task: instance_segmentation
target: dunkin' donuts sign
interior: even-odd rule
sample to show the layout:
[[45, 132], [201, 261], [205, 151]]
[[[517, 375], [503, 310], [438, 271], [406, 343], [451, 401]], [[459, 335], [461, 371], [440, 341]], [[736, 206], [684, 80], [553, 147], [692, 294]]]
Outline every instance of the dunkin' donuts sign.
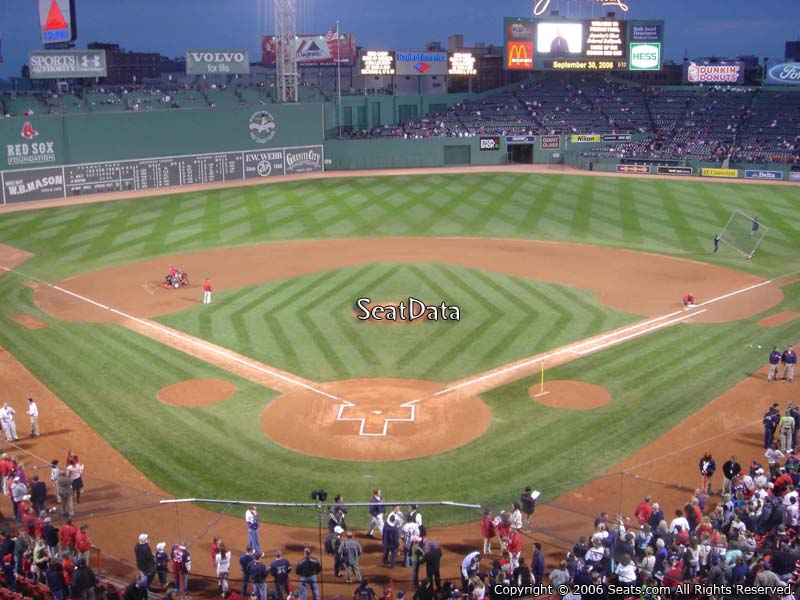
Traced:
[[688, 83], [736, 84], [741, 85], [744, 81], [744, 74], [745, 66], [743, 62], [739, 61], [720, 61], [712, 63], [708, 61], [692, 61], [684, 64], [684, 81]]

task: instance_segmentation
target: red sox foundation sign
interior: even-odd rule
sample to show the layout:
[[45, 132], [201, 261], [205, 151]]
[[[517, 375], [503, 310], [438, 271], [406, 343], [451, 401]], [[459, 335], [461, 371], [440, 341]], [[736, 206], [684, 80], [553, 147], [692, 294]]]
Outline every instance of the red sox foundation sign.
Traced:
[[20, 137], [27, 141], [10, 144], [6, 144], [7, 162], [10, 165], [24, 165], [40, 163], [55, 162], [56, 159], [53, 141], [33, 141], [40, 135], [27, 120], [23, 125], [20, 133]]

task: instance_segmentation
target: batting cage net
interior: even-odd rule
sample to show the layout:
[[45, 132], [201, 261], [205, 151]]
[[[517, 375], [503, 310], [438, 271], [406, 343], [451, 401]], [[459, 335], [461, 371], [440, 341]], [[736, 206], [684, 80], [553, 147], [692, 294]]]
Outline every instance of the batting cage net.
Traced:
[[757, 216], [750, 217], [738, 209], [735, 209], [722, 231], [720, 233], [720, 240], [743, 256], [748, 259], [752, 258], [768, 231], [768, 227], [762, 224]]

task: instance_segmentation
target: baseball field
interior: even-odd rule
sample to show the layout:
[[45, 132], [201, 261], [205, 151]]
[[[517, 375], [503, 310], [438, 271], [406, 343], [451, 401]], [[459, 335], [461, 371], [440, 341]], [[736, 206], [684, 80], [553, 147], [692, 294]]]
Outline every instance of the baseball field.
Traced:
[[[1, 266], [12, 269], [0, 277], [0, 345], [153, 483], [173, 496], [300, 502], [320, 486], [353, 501], [368, 501], [374, 486], [382, 487], [385, 498], [456, 501], [506, 508], [525, 485], [535, 485], [548, 501], [613, 468], [762, 367], [770, 348], [800, 340], [800, 282], [800, 230], [796, 219], [800, 188], [639, 178], [468, 172], [458, 174], [340, 177], [0, 213]], [[412, 297], [430, 305], [459, 306], [461, 319], [399, 323], [356, 319], [358, 298], [393, 306]], [[711, 242], [736, 208], [770, 228], [753, 261], [723, 244], [714, 255]], [[427, 522], [441, 526], [475, 519], [475, 512], [430, 508]], [[190, 274], [190, 286], [165, 290], [159, 283], [172, 263]], [[271, 511], [268, 521], [307, 527], [309, 516], [293, 511]], [[211, 305], [200, 304], [205, 277], [215, 286]], [[80, 438], [69, 440], [90, 468], [104, 456], [83, 457]], [[685, 312], [680, 298], [691, 291], [700, 306]], [[675, 449], [703, 442], [702, 432], [695, 439], [674, 438]], [[23, 413], [26, 390], [9, 399]], [[695, 460], [678, 468], [695, 472]]]

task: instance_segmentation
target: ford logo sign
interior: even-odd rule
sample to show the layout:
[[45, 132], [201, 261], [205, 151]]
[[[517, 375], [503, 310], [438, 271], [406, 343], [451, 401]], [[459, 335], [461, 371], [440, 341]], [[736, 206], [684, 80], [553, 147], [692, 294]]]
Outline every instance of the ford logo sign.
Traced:
[[779, 81], [796, 82], [800, 82], [800, 63], [795, 63], [789, 64], [785, 63], [781, 63], [770, 68], [768, 72], [769, 79]]

